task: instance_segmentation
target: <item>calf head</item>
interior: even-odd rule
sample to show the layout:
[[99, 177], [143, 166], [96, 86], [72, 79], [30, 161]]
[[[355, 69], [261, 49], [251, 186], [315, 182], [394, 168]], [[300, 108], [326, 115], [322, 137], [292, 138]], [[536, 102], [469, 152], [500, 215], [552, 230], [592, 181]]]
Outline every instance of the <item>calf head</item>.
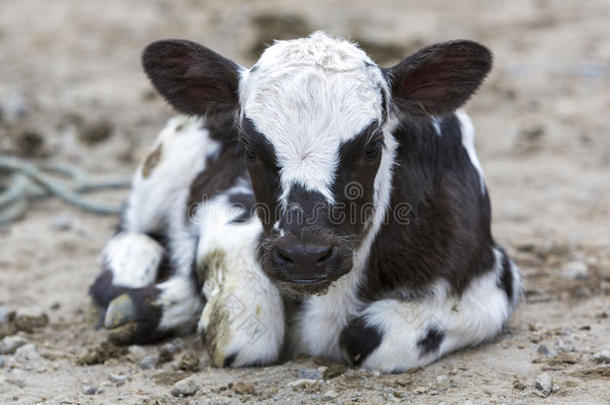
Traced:
[[267, 49], [252, 68], [246, 69], [200, 45], [185, 40], [164, 40], [149, 45], [143, 53], [143, 65], [154, 86], [179, 111], [186, 114], [204, 115], [209, 119], [231, 116], [238, 127], [264, 233], [261, 245], [261, 257], [264, 270], [271, 278], [290, 291], [303, 294], [323, 293], [329, 285], [364, 260], [375, 234], [384, 221], [393, 220], [388, 214], [394, 154], [398, 141], [391, 133], [402, 119], [422, 120], [451, 113], [462, 105], [475, 91], [491, 67], [491, 53], [478, 43], [462, 40], [435, 44], [408, 57], [392, 68], [381, 69], [361, 50], [351, 42], [331, 38], [322, 33], [314, 33], [310, 37], [288, 41], [279, 41]]

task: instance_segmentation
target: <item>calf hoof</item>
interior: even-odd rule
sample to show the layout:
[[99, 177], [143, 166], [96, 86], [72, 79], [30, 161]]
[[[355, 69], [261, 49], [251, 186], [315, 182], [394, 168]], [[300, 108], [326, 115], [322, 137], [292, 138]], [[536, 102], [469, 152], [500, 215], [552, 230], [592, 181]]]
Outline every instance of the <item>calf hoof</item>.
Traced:
[[381, 344], [382, 337], [379, 331], [373, 326], [367, 325], [364, 319], [361, 317], [353, 320], [344, 328], [340, 335], [339, 344], [341, 351], [346, 362], [351, 366], [360, 366], [367, 356]]
[[106, 310], [104, 320], [104, 328], [109, 331], [109, 340], [113, 343], [119, 345], [124, 345], [140, 343], [147, 343], [158, 340], [164, 337], [164, 334], [157, 330], [160, 317], [160, 308], [154, 304], [156, 297], [156, 291], [150, 288], [134, 290], [120, 295], [111, 301]]
[[105, 308], [101, 305], [96, 302], [93, 298], [88, 307], [86, 315], [86, 320], [87, 324], [91, 326], [93, 329], [97, 330], [101, 329], [104, 325], [105, 317], [106, 311], [105, 313]]

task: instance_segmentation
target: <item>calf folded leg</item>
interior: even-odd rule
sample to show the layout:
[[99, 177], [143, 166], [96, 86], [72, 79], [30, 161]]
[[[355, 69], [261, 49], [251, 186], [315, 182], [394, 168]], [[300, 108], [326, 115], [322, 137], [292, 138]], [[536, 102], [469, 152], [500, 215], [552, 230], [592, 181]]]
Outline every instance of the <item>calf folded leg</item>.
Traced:
[[464, 293], [459, 298], [452, 295], [446, 282], [438, 282], [425, 298], [418, 300], [383, 299], [369, 304], [359, 317], [351, 321], [341, 334], [339, 343], [345, 359], [352, 365], [358, 365], [387, 372], [399, 372], [426, 365], [459, 348], [475, 345], [490, 339], [498, 334], [511, 314], [517, 302], [520, 291], [520, 278], [518, 268], [511, 263], [501, 249], [496, 249], [496, 264], [491, 271], [473, 280]]
[[172, 333], [191, 329], [202, 304], [195, 283], [192, 266], [198, 231], [187, 219], [187, 202], [190, 185], [197, 174], [205, 169], [205, 156], [214, 152], [218, 146], [216, 142], [210, 139], [202, 121], [194, 118], [177, 117], [169, 121], [157, 140], [151, 152], [139, 167], [134, 178], [132, 189], [122, 216], [119, 231], [108, 243], [102, 255], [102, 271], [91, 287], [90, 292], [93, 299], [93, 320], [97, 327], [102, 325], [111, 330], [111, 339], [121, 343], [152, 341]]
[[199, 243], [198, 268], [202, 269], [202, 276], [205, 280], [202, 290], [207, 302], [200, 318], [199, 329], [214, 365], [218, 367], [238, 367], [270, 364], [278, 360], [284, 340], [285, 324], [282, 299], [278, 290], [262, 271], [257, 259], [258, 243], [262, 229], [257, 217], [241, 223], [230, 222], [222, 223], [222, 213], [218, 213], [209, 224]]

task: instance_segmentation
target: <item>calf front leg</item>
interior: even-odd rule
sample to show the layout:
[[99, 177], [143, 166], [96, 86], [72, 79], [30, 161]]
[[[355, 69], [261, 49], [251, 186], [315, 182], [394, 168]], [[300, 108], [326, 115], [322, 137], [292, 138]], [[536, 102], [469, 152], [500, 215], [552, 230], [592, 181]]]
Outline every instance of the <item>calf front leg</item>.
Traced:
[[198, 264], [198, 271], [204, 279], [203, 292], [207, 302], [201, 315], [199, 323], [199, 330], [214, 365], [218, 367], [238, 367], [270, 364], [278, 360], [284, 340], [285, 324], [283, 304], [279, 291], [262, 271], [257, 259], [258, 244], [261, 228], [258, 218], [252, 218], [246, 223], [227, 223], [220, 225], [211, 223], [202, 236]]
[[446, 282], [439, 281], [427, 297], [416, 301], [406, 301], [395, 299], [384, 299], [373, 302], [366, 307], [359, 317], [351, 321], [341, 334], [339, 344], [344, 357], [348, 363], [386, 372], [400, 372], [413, 368], [424, 366], [457, 349], [478, 344], [494, 337], [499, 333], [515, 307], [521, 288], [519, 272], [516, 266], [510, 262], [499, 248], [496, 252], [496, 265], [487, 273], [473, 280], [464, 293], [459, 297], [452, 295]]

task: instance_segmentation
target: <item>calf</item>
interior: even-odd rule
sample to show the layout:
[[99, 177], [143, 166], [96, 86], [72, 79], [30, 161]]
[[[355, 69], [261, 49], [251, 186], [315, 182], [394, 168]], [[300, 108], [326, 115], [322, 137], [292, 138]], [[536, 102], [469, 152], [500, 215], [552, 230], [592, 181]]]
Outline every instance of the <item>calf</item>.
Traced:
[[267, 49], [254, 66], [248, 70], [193, 42], [178, 40], [156, 41], [144, 50], [143, 65], [154, 86], [183, 116], [171, 119], [138, 171], [117, 232], [103, 251], [102, 272], [91, 287], [95, 320], [109, 330], [111, 339], [119, 343], [148, 342], [198, 328], [215, 366], [243, 366], [269, 364], [298, 353], [344, 360], [350, 364], [394, 373], [425, 365], [456, 349], [481, 343], [497, 335], [515, 308], [522, 288], [518, 270], [490, 233], [490, 202], [474, 147], [474, 130], [468, 115], [458, 110], [478, 88], [491, 67], [491, 53], [479, 43], [462, 40], [435, 44], [418, 52], [389, 69], [380, 68], [356, 45], [318, 32], [302, 39], [279, 41]]

